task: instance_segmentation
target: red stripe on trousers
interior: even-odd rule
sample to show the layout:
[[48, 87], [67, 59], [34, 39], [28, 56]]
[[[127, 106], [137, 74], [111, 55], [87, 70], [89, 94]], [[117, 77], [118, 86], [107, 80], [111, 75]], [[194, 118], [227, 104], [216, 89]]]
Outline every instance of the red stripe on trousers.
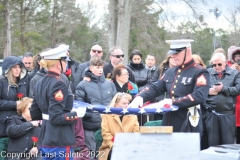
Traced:
[[70, 160], [70, 147], [68, 145], [66, 148], [66, 160]]

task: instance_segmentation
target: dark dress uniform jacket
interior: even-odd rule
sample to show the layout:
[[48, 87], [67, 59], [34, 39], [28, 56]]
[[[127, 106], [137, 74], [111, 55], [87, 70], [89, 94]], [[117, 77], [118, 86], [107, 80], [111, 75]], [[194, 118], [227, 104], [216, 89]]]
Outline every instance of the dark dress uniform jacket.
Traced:
[[10, 117], [7, 121], [8, 125], [7, 126], [7, 133], [9, 137], [8, 153], [28, 153], [31, 149], [33, 146], [33, 142], [31, 137], [38, 137], [38, 135], [40, 131], [40, 127], [37, 127], [33, 126], [31, 122], [27, 122], [22, 116], [18, 115]]
[[[3, 68], [3, 75], [0, 76], [0, 138], [5, 137], [7, 137], [6, 131], [7, 123], [6, 123], [8, 118], [13, 115], [17, 115], [16, 107], [16, 101], [18, 101], [19, 100], [17, 96], [18, 93], [22, 93], [24, 97], [28, 96], [28, 83], [27, 72], [24, 66], [24, 65], [18, 57], [9, 56], [4, 59]], [[7, 78], [3, 76], [7, 70], [8, 70], [13, 66], [17, 64], [20, 65], [22, 70], [20, 81], [18, 82], [18, 86], [10, 84], [9, 83]]]
[[58, 147], [71, 146], [75, 145], [76, 141], [74, 131], [74, 125], [73, 125], [78, 118], [76, 112], [71, 112], [73, 104], [73, 95], [69, 94], [68, 89], [65, 83], [59, 78], [59, 74], [49, 71], [48, 72], [45, 77], [38, 82], [37, 83], [33, 94], [34, 98], [30, 112], [33, 120], [37, 120], [42, 119], [42, 113], [48, 115], [49, 115], [49, 120], [44, 119], [42, 125], [41, 130], [39, 136], [39, 145], [47, 147], [48, 146]]
[[175, 105], [179, 107], [178, 111], [169, 112], [164, 114], [162, 124], [164, 126], [173, 126], [173, 132], [179, 132], [182, 126], [188, 112], [188, 108], [196, 105], [204, 103], [207, 97], [209, 90], [209, 75], [208, 71], [199, 65], [195, 63], [192, 59], [191, 61], [184, 65], [168, 69], [162, 77], [156, 82], [151, 84], [150, 87], [138, 95], [140, 95], [146, 101], [153, 97], [157, 97], [167, 91], [167, 98], [171, 98], [174, 106]]
[[[43, 68], [39, 70], [30, 81], [29, 90], [29, 97], [33, 98], [33, 94], [34, 88], [36, 85], [36, 83], [46, 75], [47, 71], [47, 70]], [[68, 90], [71, 94], [72, 92], [70, 85], [70, 82], [66, 76], [65, 74], [61, 74], [60, 76], [60, 80], [61, 79], [65, 82], [68, 87]]]

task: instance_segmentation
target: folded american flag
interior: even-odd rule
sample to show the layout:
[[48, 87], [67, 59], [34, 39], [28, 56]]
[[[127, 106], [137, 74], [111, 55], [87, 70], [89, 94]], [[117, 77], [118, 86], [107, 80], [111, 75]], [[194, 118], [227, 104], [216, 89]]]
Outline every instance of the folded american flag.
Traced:
[[156, 106], [156, 107], [151, 108], [147, 107], [139, 108], [118, 108], [101, 105], [91, 105], [91, 104], [80, 101], [76, 101], [76, 99], [73, 104], [73, 107], [76, 108], [83, 107], [87, 107], [89, 111], [90, 110], [94, 110], [100, 112], [98, 113], [107, 114], [116, 114], [120, 115], [135, 114], [135, 115], [142, 114], [156, 114], [166, 112], [174, 111], [178, 110], [178, 107], [174, 105], [168, 105], [161, 107]]

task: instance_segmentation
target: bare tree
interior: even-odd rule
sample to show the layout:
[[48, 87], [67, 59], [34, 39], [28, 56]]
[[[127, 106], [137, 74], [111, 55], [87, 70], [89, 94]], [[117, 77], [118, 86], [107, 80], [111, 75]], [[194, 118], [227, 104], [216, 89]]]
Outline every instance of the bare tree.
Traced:
[[10, 20], [10, 16], [9, 12], [10, 12], [9, 4], [9, 0], [6, 0], [6, 10], [5, 14], [6, 22], [6, 38], [4, 52], [4, 57], [10, 56], [11, 54], [11, 34], [10, 25], [11, 27]]
[[226, 20], [229, 22], [230, 26], [233, 30], [234, 31], [230, 33], [231, 35], [230, 37], [231, 45], [238, 45], [236, 46], [240, 45], [239, 41], [240, 33], [240, 24], [239, 26], [240, 17], [239, 19], [240, 13], [240, 6], [235, 6], [227, 11], [229, 11], [229, 16], [225, 16]]
[[[134, 0], [113, 0], [115, 1], [109, 0], [109, 13], [110, 11], [109, 20], [109, 44], [109, 48], [110, 48], [115, 45], [120, 46], [122, 49], [125, 56], [126, 57], [128, 57], [128, 51], [130, 27], [131, 20], [132, 6], [134, 2]], [[125, 64], [127, 62], [127, 58], [125, 58], [124, 61]]]

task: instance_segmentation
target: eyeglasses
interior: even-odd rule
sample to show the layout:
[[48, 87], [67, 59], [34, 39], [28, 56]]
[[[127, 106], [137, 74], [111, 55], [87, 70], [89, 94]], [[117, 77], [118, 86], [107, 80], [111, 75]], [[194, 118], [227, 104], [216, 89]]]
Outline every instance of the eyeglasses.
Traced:
[[102, 53], [102, 51], [92, 49], [92, 52], [97, 53]]
[[212, 67], [216, 67], [218, 65], [220, 68], [222, 65], [222, 63], [217, 63], [219, 64], [212, 64]]
[[124, 58], [124, 55], [110, 55], [117, 58], [121, 58], [120, 57]]

